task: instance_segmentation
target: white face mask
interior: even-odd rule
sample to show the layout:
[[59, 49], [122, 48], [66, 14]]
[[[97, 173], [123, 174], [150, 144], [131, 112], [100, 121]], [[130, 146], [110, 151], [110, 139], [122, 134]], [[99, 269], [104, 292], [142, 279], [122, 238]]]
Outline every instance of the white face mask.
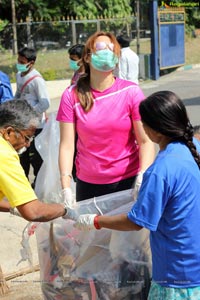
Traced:
[[24, 153], [27, 149], [25, 146], [23, 147], [18, 150], [17, 151], [18, 155], [22, 155], [20, 154]]

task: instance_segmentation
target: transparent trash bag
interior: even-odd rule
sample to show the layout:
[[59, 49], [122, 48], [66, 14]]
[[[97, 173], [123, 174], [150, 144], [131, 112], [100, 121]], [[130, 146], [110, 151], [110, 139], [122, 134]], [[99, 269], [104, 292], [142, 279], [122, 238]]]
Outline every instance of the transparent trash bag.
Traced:
[[[72, 226], [75, 221], [58, 218], [52, 222], [40, 224], [36, 231], [41, 272], [41, 281], [42, 289], [45, 300], [58, 299], [62, 300], [67, 299], [75, 300], [80, 299], [91, 300], [134, 299], [133, 295], [139, 295], [143, 300], [147, 299], [150, 282], [151, 273], [150, 252], [149, 245], [148, 232], [145, 228], [138, 232], [121, 232], [103, 229], [86, 232], [80, 231]], [[77, 204], [77, 213], [97, 213], [100, 209], [103, 214], [114, 214], [128, 212], [133, 204], [132, 201], [131, 190], [128, 190], [98, 197], [95, 199], [88, 199]]]
[[[59, 173], [58, 159], [59, 145], [60, 139], [59, 122], [56, 121], [56, 117], [57, 113], [55, 112], [49, 114], [48, 120], [45, 124], [43, 129], [40, 134], [36, 136], [35, 141], [35, 145], [37, 150], [40, 154], [43, 160], [42, 165], [37, 175], [35, 186], [35, 190], [37, 197], [45, 202], [58, 202], [62, 200], [57, 197], [61, 194], [60, 174]], [[71, 187], [74, 194], [75, 192], [75, 185], [72, 179]]]
[[[41, 285], [43, 294], [45, 300], [101, 300], [134, 299], [135, 295], [139, 295], [139, 299], [146, 300], [148, 293], [151, 275], [151, 264], [148, 231], [144, 229], [138, 232], [122, 232], [103, 229], [98, 231], [94, 230], [87, 232], [80, 231], [73, 227], [73, 221], [59, 218], [51, 222], [39, 224], [36, 229], [36, 233], [41, 274]], [[56, 119], [56, 113], [51, 113], [43, 131], [36, 138], [36, 147], [43, 159], [43, 163], [37, 177], [35, 189], [38, 198], [46, 202], [61, 202], [60, 192], [61, 190], [58, 163], [58, 152], [60, 136], [59, 133], [59, 125]], [[132, 190], [127, 190], [94, 198], [83, 201], [77, 203], [76, 209], [78, 214], [90, 213], [103, 214], [112, 214], [125, 213], [129, 211], [133, 205]], [[73, 182], [72, 187], [74, 191], [75, 184]]]

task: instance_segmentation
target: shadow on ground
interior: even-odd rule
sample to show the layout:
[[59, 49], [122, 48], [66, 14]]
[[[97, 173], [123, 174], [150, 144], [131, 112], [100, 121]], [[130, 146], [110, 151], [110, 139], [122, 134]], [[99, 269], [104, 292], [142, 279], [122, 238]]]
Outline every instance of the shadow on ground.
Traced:
[[182, 100], [185, 106], [189, 106], [200, 105], [200, 97], [193, 97], [195, 98], [190, 98]]

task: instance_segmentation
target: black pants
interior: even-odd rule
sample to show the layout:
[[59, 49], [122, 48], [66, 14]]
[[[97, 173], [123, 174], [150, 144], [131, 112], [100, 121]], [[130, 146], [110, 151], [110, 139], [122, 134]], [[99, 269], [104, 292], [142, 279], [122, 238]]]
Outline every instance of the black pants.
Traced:
[[72, 176], [74, 181], [76, 182], [76, 178], [77, 180], [76, 175], [76, 167], [75, 162], [77, 151], [77, 146], [78, 136], [76, 132], [75, 139], [75, 146], [74, 157], [73, 161]]
[[135, 181], [136, 176], [133, 176], [133, 177], [117, 182], [110, 184], [93, 184], [82, 181], [81, 180], [77, 178], [76, 181], [76, 201], [80, 201], [108, 194], [120, 191], [126, 190], [132, 188], [133, 185]]
[[[39, 153], [36, 149], [35, 145], [35, 141], [33, 140], [30, 145], [24, 153], [20, 155], [20, 162], [24, 170], [27, 177], [28, 179], [29, 175], [30, 167], [31, 165], [33, 168], [33, 173], [35, 177], [34, 181], [35, 183], [36, 177], [43, 162], [43, 161]], [[36, 129], [35, 136], [37, 136], [43, 130], [41, 129]], [[33, 182], [33, 186], [34, 188], [34, 184]]]

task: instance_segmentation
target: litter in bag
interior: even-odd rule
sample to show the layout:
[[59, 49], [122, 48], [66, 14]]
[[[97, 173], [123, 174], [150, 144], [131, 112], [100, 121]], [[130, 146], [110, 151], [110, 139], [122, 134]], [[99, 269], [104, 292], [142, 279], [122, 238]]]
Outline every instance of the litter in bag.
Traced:
[[[73, 227], [74, 221], [58, 218], [52, 222], [40, 224], [36, 231], [41, 272], [41, 284], [44, 297], [45, 300], [57, 299], [62, 300], [66, 299], [75, 300], [80, 299], [89, 300], [100, 299], [98, 300], [134, 299], [133, 295], [139, 295], [143, 300], [147, 299], [149, 289], [151, 273], [150, 253], [148, 236], [148, 232], [145, 228], [138, 232], [121, 232], [104, 229], [86, 232], [80, 231]], [[129, 190], [98, 197], [95, 199], [90, 199], [77, 203], [77, 213], [98, 213], [99, 209], [105, 214], [115, 214], [128, 212], [133, 204], [132, 199], [131, 190]]]
[[[41, 284], [44, 300], [120, 300], [124, 299], [128, 300], [139, 299], [146, 300], [149, 290], [151, 274], [151, 262], [149, 242], [149, 234], [147, 230], [143, 229], [138, 232], [134, 231], [126, 232], [115, 231], [104, 229], [86, 232], [80, 231], [72, 226], [75, 221], [59, 218], [51, 222], [39, 224], [36, 229], [36, 233], [41, 274]], [[42, 131], [36, 138], [36, 147], [43, 159], [43, 163], [37, 177], [35, 190], [38, 198], [46, 202], [61, 202], [60, 191], [61, 191], [59, 170], [58, 165], [58, 152], [60, 136], [59, 133], [59, 125], [56, 121], [56, 113], [51, 113], [49, 118]], [[92, 213], [113, 215], [120, 213], [125, 213], [129, 211], [133, 205], [132, 190], [127, 190], [94, 198], [83, 201], [77, 203], [76, 209], [78, 214]], [[75, 186], [73, 182], [72, 186], [73, 190]]]

